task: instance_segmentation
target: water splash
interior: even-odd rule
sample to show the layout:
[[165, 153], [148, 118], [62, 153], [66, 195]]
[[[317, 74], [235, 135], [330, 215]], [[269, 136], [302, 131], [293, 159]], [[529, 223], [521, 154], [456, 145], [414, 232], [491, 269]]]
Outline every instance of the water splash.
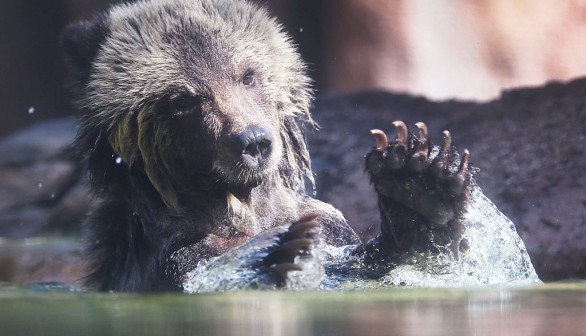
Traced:
[[[313, 247], [310, 257], [298, 258], [294, 261], [302, 266], [304, 270], [289, 272], [286, 289], [293, 290], [372, 290], [396, 287], [469, 287], [500, 284], [516, 286], [540, 283], [524, 245], [513, 224], [482, 192], [478, 187], [474, 186], [464, 216], [460, 219], [464, 230], [462, 236], [467, 242], [467, 248], [455, 254], [450, 245], [442, 246], [436, 243], [439, 253], [425, 252], [413, 253], [399, 262], [391, 260], [381, 260], [375, 266], [365, 263], [360, 253], [355, 253], [356, 246], [335, 247], [320, 243]], [[277, 289], [276, 285], [265, 265], [263, 270], [263, 260], [278, 242], [277, 235], [286, 231], [288, 226], [282, 226], [267, 231], [255, 237], [242, 246], [212, 260], [204, 265], [200, 265], [188, 275], [188, 280], [184, 285], [185, 292], [192, 293], [239, 290], [244, 289]]]
[[475, 187], [472, 192], [469, 204], [463, 219], [465, 230], [463, 236], [468, 242], [469, 248], [455, 257], [449, 249], [445, 249], [436, 256], [430, 256], [418, 259], [415, 263], [408, 265], [399, 265], [380, 279], [380, 286], [441, 287], [459, 287], [498, 284], [525, 285], [541, 283], [532, 265], [524, 244], [516, 231], [514, 224], [503, 214], [496, 207], [482, 192], [479, 187]]

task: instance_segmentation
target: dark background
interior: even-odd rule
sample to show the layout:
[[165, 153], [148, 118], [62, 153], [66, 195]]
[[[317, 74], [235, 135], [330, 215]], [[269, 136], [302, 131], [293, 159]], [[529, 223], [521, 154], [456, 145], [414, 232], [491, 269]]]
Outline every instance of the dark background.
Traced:
[[[66, 85], [66, 70], [59, 44], [60, 33], [69, 22], [79, 19], [89, 18], [97, 11], [106, 9], [116, 1], [102, 0], [9, 0], [3, 3], [0, 13], [0, 115], [0, 137], [13, 132], [35, 121], [71, 114], [70, 98]], [[272, 1], [259, 0], [258, 2], [268, 6], [276, 15], [283, 17], [284, 23], [299, 44], [306, 60], [311, 64], [317, 64], [316, 46], [320, 35], [318, 22], [323, 2], [314, 0]], [[316, 71], [313, 74], [319, 84], [320, 74]]]
[[[586, 2], [578, 0], [519, 0], [508, 2], [489, 0], [464, 1], [460, 0], [427, 1], [418, 0], [253, 0], [268, 7], [284, 24], [297, 43], [304, 58], [309, 64], [317, 90], [353, 91], [368, 88], [378, 88], [424, 96], [433, 99], [470, 99], [486, 101], [497, 97], [503, 88], [542, 84], [551, 79], [569, 80], [586, 74]], [[91, 17], [92, 13], [108, 8], [115, 0], [4, 0], [0, 9], [0, 138], [36, 121], [72, 113], [65, 83], [66, 70], [59, 45], [59, 34], [69, 21]]]

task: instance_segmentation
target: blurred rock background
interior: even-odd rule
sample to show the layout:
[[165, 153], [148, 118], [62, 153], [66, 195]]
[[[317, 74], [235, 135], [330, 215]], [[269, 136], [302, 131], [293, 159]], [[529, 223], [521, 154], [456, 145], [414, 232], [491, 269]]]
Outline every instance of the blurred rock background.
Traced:
[[[524, 159], [520, 166], [508, 165], [502, 170], [497, 159], [485, 159], [488, 193], [521, 227], [521, 234], [539, 260], [548, 279], [586, 276], [584, 242], [586, 203], [579, 191], [585, 179], [564, 181], [571, 192], [572, 202], [559, 197], [566, 189], [552, 189], [559, 176], [573, 177], [585, 169], [583, 147], [585, 103], [586, 90], [583, 82], [560, 88], [556, 86], [532, 93], [519, 93], [496, 100], [503, 89], [542, 85], [551, 80], [568, 80], [586, 75], [586, 0], [515, 0], [257, 0], [279, 17], [296, 42], [309, 65], [319, 93], [378, 89], [403, 93], [390, 100], [376, 95], [327, 96], [317, 102], [318, 115], [333, 131], [313, 140], [318, 164], [320, 151], [346, 140], [353, 147], [352, 137], [357, 121], [351, 122], [354, 113], [364, 113], [363, 127], [397, 117], [408, 118], [411, 112], [439, 125], [464, 130], [473, 123], [483, 119], [492, 130], [499, 126], [499, 118], [513, 118], [500, 141], [515, 141], [512, 137], [535, 117], [552, 130], [548, 135], [563, 133], [564, 137], [544, 145], [511, 146], [509, 158], [500, 147], [499, 157], [514, 161], [519, 152]], [[5, 0], [0, 13], [0, 147], [0, 281], [24, 282], [52, 280], [71, 281], [79, 276], [79, 221], [90, 206], [83, 175], [70, 157], [68, 146], [74, 133], [70, 99], [66, 87], [66, 71], [59, 45], [59, 32], [72, 20], [91, 17], [92, 13], [110, 7], [112, 0]], [[339, 207], [348, 208], [349, 218], [363, 221], [361, 210], [371, 212], [370, 206], [353, 203], [334, 188], [321, 193]], [[358, 174], [357, 157], [349, 159], [348, 171], [333, 172], [336, 177], [344, 179], [346, 189], [368, 187], [347, 174]], [[478, 126], [479, 131], [462, 137], [466, 143], [472, 143], [482, 155], [491, 155], [491, 144], [473, 136], [490, 131]], [[562, 165], [554, 169], [544, 164], [552, 150], [574, 135], [576, 142], [552, 154]], [[539, 181], [539, 197], [523, 199], [532, 183], [530, 174], [547, 171]], [[541, 128], [534, 128], [528, 138], [540, 143]], [[372, 235], [372, 228], [360, 224], [364, 238]], [[341, 129], [346, 130], [341, 140], [332, 134]], [[60, 237], [58, 241], [33, 238], [47, 236]], [[516, 169], [523, 169], [522, 179], [516, 179]], [[328, 167], [322, 167], [321, 174], [328, 178]], [[498, 134], [491, 133], [491, 141], [499, 141]], [[465, 102], [434, 103], [454, 99]], [[529, 163], [527, 157], [543, 156]], [[330, 116], [341, 110], [345, 115]], [[337, 121], [345, 125], [331, 127]], [[338, 153], [347, 153], [343, 145]], [[542, 147], [551, 151], [539, 152]], [[361, 153], [363, 148], [352, 148]]]
[[[280, 18], [299, 46], [301, 51], [313, 70], [317, 88], [321, 90], [355, 90], [369, 88], [387, 89], [439, 99], [451, 98], [485, 100], [497, 97], [502, 88], [538, 85], [552, 79], [565, 80], [586, 74], [586, 0], [518, 0], [514, 1], [490, 0], [255, 0], [265, 5]], [[3, 104], [0, 110], [0, 137], [38, 120], [70, 114], [70, 106], [65, 87], [65, 70], [58, 42], [59, 33], [67, 23], [79, 18], [89, 18], [94, 11], [108, 8], [113, 0], [4, 0], [0, 13], [0, 100]]]

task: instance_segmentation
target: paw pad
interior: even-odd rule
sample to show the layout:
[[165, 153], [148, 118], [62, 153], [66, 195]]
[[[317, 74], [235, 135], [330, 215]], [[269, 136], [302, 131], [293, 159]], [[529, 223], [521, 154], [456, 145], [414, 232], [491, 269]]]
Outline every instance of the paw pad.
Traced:
[[410, 133], [404, 122], [396, 120], [393, 124], [397, 134], [395, 140], [389, 142], [385, 132], [375, 129], [371, 131], [375, 138], [375, 146], [366, 157], [366, 168], [378, 193], [418, 212], [436, 224], [445, 224], [456, 216], [456, 213], [464, 201], [471, 178], [471, 171], [469, 161], [470, 152], [466, 149], [460, 157], [452, 145], [452, 138], [449, 131], [443, 131], [442, 136], [442, 142], [440, 146], [434, 145], [429, 139], [427, 126], [422, 121], [415, 124], [418, 135]]

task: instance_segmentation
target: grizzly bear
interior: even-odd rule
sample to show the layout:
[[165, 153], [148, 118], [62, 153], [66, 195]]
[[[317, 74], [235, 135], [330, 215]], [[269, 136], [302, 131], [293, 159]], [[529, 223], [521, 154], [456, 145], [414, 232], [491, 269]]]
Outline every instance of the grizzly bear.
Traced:
[[389, 143], [384, 132], [375, 130], [376, 146], [368, 152], [365, 166], [380, 200], [381, 234], [364, 245], [337, 209], [308, 195], [306, 185], [314, 182], [304, 131], [317, 128], [309, 113], [312, 91], [306, 68], [283, 28], [262, 9], [241, 0], [145, 0], [118, 5], [91, 20], [71, 24], [63, 34], [63, 45], [72, 68], [80, 115], [74, 148], [87, 167], [98, 205], [87, 221], [87, 288], [104, 291], [179, 291], [196, 292], [250, 288], [345, 288], [373, 282], [383, 285], [435, 285], [524, 281], [539, 281], [513, 225], [484, 198], [474, 179], [466, 150], [461, 157], [451, 144], [449, 132], [445, 132], [441, 147], [431, 144], [425, 124], [417, 124], [419, 135], [410, 134], [406, 125], [396, 121], [397, 139]]

